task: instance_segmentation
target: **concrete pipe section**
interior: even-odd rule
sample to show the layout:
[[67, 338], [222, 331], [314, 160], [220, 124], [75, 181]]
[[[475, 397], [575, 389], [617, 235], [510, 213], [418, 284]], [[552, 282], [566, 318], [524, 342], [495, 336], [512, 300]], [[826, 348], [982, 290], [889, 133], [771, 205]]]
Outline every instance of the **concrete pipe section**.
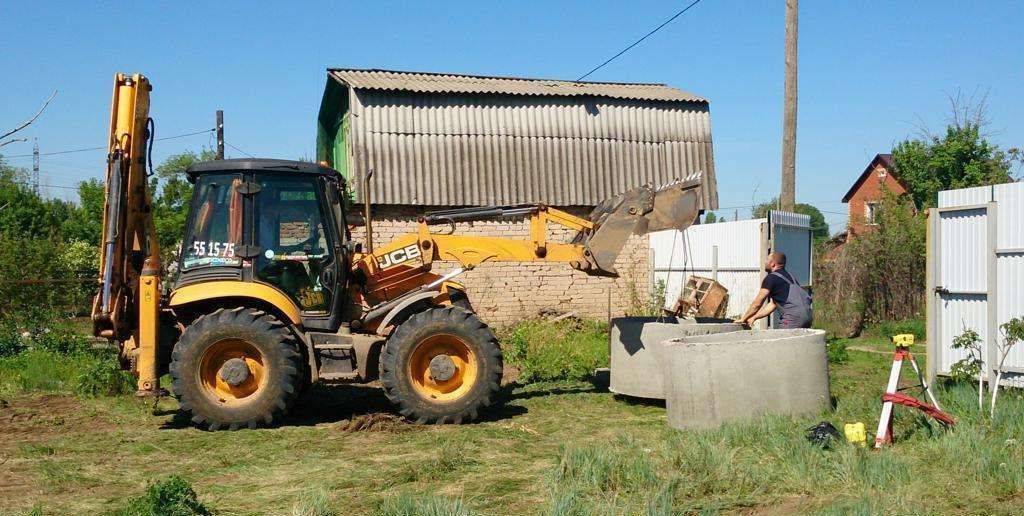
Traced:
[[677, 338], [663, 343], [666, 402], [669, 426], [680, 429], [716, 427], [727, 422], [753, 419], [768, 413], [794, 415], [814, 414], [830, 406], [829, 380], [824, 330], [794, 329], [790, 330], [750, 330], [724, 334]]
[[624, 317], [612, 319], [610, 334], [610, 371], [609, 390], [618, 394], [642, 398], [665, 399], [665, 392], [663, 387], [661, 345], [666, 340], [680, 337], [737, 331], [742, 330], [742, 326], [727, 320], [706, 318], [692, 319], [683, 319], [672, 317]]

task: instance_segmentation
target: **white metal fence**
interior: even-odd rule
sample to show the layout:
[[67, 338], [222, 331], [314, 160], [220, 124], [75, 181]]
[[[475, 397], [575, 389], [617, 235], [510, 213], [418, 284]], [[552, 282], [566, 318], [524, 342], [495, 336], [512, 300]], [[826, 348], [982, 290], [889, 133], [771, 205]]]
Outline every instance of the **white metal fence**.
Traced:
[[787, 270], [803, 285], [810, 286], [812, 281], [811, 271], [812, 257], [810, 218], [805, 215], [772, 210], [769, 218], [695, 225], [683, 231], [670, 230], [652, 233], [650, 239], [652, 254], [652, 281], [665, 283], [665, 306], [671, 308], [690, 274], [714, 278], [729, 290], [729, 301], [727, 313], [731, 316], [740, 316], [757, 294], [763, 277], [763, 263], [768, 253], [777, 250], [785, 253], [788, 259]]
[[[948, 374], [953, 364], [966, 357], [966, 351], [952, 349], [952, 339], [967, 329], [974, 329], [984, 341], [984, 367], [990, 379], [994, 379], [994, 369], [998, 364], [997, 347], [1000, 340], [999, 325], [1014, 317], [1024, 316], [1024, 182], [973, 188], [940, 192], [938, 207], [930, 210], [927, 276], [928, 308], [928, 369], [931, 376]], [[1004, 384], [1024, 387], [1024, 347], [1020, 346], [1008, 356], [1004, 368]]]

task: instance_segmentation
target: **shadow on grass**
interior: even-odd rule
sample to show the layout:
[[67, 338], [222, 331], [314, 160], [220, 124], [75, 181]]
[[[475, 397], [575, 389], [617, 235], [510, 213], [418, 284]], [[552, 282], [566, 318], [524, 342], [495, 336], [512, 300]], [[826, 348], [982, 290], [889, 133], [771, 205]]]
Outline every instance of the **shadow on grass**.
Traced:
[[[288, 427], [302, 427], [333, 423], [368, 415], [381, 414], [399, 415], [396, 407], [388, 400], [380, 387], [371, 385], [353, 384], [325, 385], [319, 384], [314, 386], [298, 400], [282, 421], [272, 426], [279, 428]], [[525, 414], [528, 410], [524, 407], [503, 403], [483, 409], [477, 420], [466, 424], [472, 424], [502, 420]], [[160, 427], [163, 429], [182, 429], [194, 426], [185, 414], [178, 411], [162, 410], [155, 415], [173, 415], [172, 419]], [[505, 401], [511, 400], [503, 388], [501, 399]]]

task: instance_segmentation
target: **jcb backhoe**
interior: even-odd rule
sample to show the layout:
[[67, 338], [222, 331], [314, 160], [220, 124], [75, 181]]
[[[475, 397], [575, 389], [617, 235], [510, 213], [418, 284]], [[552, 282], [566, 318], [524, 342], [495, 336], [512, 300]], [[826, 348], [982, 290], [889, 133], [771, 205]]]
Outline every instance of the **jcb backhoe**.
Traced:
[[[118, 344], [123, 366], [137, 375], [138, 395], [159, 395], [161, 376], [170, 372], [173, 394], [194, 423], [211, 429], [251, 427], [277, 422], [304, 389], [316, 381], [381, 382], [386, 395], [410, 421], [452, 423], [471, 421], [497, 400], [503, 356], [492, 330], [475, 315], [463, 287], [452, 279], [482, 262], [509, 261], [563, 262], [589, 274], [616, 275], [613, 263], [630, 234], [689, 226], [698, 215], [699, 177], [660, 187], [641, 186], [600, 204], [586, 220], [541, 204], [479, 207], [426, 213], [419, 220], [417, 231], [376, 248], [354, 242], [349, 233], [347, 184], [336, 170], [313, 163], [267, 159], [231, 159], [195, 164], [186, 171], [195, 188], [179, 258], [179, 275], [166, 293], [161, 290], [160, 255], [155, 234], [145, 164], [152, 133], [148, 112], [151, 85], [145, 76], [117, 74], [113, 95], [100, 270], [100, 289], [93, 306], [94, 333]], [[454, 230], [460, 222], [511, 216], [529, 218], [530, 240], [461, 236]], [[545, 237], [549, 223], [579, 231], [571, 243], [551, 242]], [[458, 266], [442, 276], [431, 271], [435, 262], [455, 262]], [[367, 216], [367, 241], [373, 235]]]

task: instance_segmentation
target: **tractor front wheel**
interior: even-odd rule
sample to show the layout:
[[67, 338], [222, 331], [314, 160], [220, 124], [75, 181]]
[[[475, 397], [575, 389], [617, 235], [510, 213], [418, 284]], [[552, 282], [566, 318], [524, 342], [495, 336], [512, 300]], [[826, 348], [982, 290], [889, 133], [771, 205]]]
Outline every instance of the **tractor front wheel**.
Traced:
[[420, 423], [458, 423], [471, 421], [477, 418], [480, 410], [492, 404], [497, 399], [503, 367], [501, 351], [494, 333], [473, 313], [457, 306], [431, 309], [415, 314], [398, 326], [390, 336], [381, 356], [381, 380], [387, 397], [398, 406], [402, 416]]
[[185, 329], [173, 350], [170, 371], [173, 382], [173, 391], [182, 411], [189, 415], [193, 423], [214, 430], [269, 425], [284, 415], [296, 398], [301, 360], [293, 335], [279, 320], [264, 312], [249, 308], [220, 309], [200, 317]]

